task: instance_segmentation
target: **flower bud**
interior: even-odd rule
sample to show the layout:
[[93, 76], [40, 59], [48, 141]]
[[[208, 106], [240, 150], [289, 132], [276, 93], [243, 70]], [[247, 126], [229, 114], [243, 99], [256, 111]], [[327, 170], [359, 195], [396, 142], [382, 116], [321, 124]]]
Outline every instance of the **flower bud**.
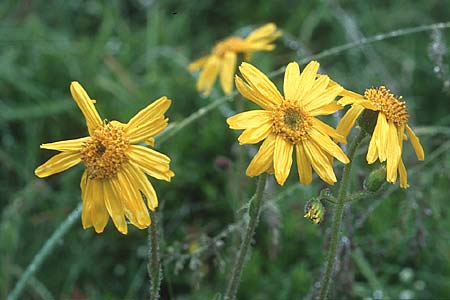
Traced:
[[385, 165], [383, 165], [377, 169], [373, 170], [369, 175], [364, 182], [364, 186], [367, 191], [374, 192], [378, 191], [385, 181], [386, 175], [386, 169]]
[[377, 123], [378, 113], [377, 111], [373, 111], [369, 109], [364, 109], [358, 121], [359, 126], [366, 132], [371, 135], [372, 135], [373, 132], [376, 124]]
[[319, 224], [322, 220], [325, 212], [325, 209], [321, 202], [321, 201], [316, 198], [313, 198], [307, 202], [305, 206], [305, 213], [304, 217], [308, 219], [313, 223], [315, 224]]

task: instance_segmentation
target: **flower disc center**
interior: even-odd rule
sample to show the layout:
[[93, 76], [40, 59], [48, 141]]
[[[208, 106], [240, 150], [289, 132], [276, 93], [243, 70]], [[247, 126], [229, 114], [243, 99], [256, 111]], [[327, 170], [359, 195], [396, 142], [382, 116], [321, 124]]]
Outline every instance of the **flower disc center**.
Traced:
[[224, 56], [226, 52], [231, 51], [235, 52], [238, 51], [238, 45], [242, 43], [242, 38], [236, 37], [230, 37], [218, 43], [213, 49], [213, 54], [219, 57], [223, 57]]
[[112, 123], [108, 123], [95, 130], [95, 131], [88, 141], [83, 144], [81, 151], [81, 158], [86, 167], [90, 179], [109, 179], [116, 175], [121, 166], [127, 159], [126, 151], [130, 144], [122, 128], [114, 125]]
[[309, 131], [312, 127], [312, 118], [298, 106], [298, 104], [293, 101], [285, 100], [280, 106], [273, 111], [273, 125], [272, 129], [275, 134], [283, 136], [284, 139], [293, 144], [297, 144], [303, 139], [307, 138]]
[[365, 98], [373, 102], [375, 106], [377, 106], [383, 114], [385, 114], [387, 120], [396, 124], [394, 125], [400, 126], [406, 124], [408, 120], [409, 115], [404, 101], [400, 101], [402, 97], [397, 98], [387, 89], [383, 85], [378, 88], [367, 89], [364, 94]]

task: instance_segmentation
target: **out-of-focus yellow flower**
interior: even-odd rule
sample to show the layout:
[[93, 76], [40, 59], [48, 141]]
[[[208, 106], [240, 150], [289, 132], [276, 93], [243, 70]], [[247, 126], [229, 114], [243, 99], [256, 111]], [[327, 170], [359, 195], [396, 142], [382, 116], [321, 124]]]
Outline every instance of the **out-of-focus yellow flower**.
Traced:
[[235, 73], [238, 54], [245, 54], [245, 60], [249, 60], [254, 51], [268, 51], [272, 50], [276, 47], [272, 42], [281, 35], [281, 31], [277, 31], [276, 24], [270, 23], [256, 29], [245, 38], [234, 36], [228, 38], [217, 43], [209, 55], [203, 57], [193, 62], [187, 67], [190, 72], [200, 69], [202, 69], [196, 85], [198, 91], [203, 93], [208, 96], [218, 75], [220, 77], [220, 83], [225, 94], [231, 93], [233, 86], [233, 77]]
[[[125, 217], [135, 226], [141, 229], [148, 227], [151, 223], [148, 208], [154, 210], [158, 205], [157, 194], [145, 174], [149, 175], [158, 179], [169, 181], [175, 174], [169, 169], [170, 158], [163, 154], [143, 146], [133, 144], [143, 141], [153, 141], [152, 137], [160, 132], [167, 126], [168, 119], [163, 116], [171, 104], [171, 100], [166, 97], [160, 98], [142, 110], [126, 124], [115, 121], [108, 122], [101, 119], [94, 105], [95, 101], [91, 99], [81, 85], [77, 82], [72, 82], [70, 88], [73, 97], [85, 117], [89, 133], [88, 137], [45, 144], [39, 146], [44, 149], [56, 150], [61, 152], [36, 169], [35, 174], [39, 177], [46, 177], [63, 171], [83, 161], [85, 169], [80, 184], [83, 204], [82, 215], [82, 224], [85, 229], [93, 226], [98, 234], [103, 232], [110, 215], [118, 230], [125, 235], [128, 230]], [[143, 194], [147, 200], [147, 207], [142, 199]]]
[[237, 88], [242, 95], [260, 106], [263, 110], [254, 110], [241, 113], [227, 119], [230, 129], [245, 129], [238, 139], [241, 144], [255, 144], [264, 140], [259, 150], [248, 167], [246, 172], [247, 176], [257, 176], [264, 172], [274, 172], [278, 184], [283, 185], [289, 174], [293, 160], [292, 155], [295, 149], [299, 179], [302, 184], [309, 184], [312, 180], [312, 168], [318, 174], [321, 179], [330, 184], [334, 184], [336, 179], [332, 166], [334, 157], [344, 163], [348, 163], [349, 159], [331, 138], [341, 142], [346, 141], [333, 128], [319, 120], [316, 116], [332, 114], [343, 107], [334, 100], [343, 88], [337, 84], [329, 87], [329, 77], [325, 75], [316, 75], [320, 64], [312, 60], [305, 68], [301, 74], [298, 64], [294, 62], [287, 66], [284, 79], [284, 98], [279, 92], [275, 86], [263, 73], [253, 66], [247, 63], [242, 63], [239, 69], [245, 81], [236, 75], [235, 79]]
[[400, 187], [405, 188], [409, 186], [407, 182], [407, 174], [405, 166], [401, 157], [403, 144], [403, 140], [406, 139], [405, 128], [417, 157], [420, 161], [424, 159], [424, 152], [419, 140], [407, 123], [409, 115], [406, 106], [406, 102], [400, 101], [401, 97], [397, 98], [387, 89], [383, 85], [378, 88], [371, 88], [366, 90], [363, 96], [353, 92], [346, 91], [341, 94], [345, 97], [338, 101], [341, 105], [353, 104], [341, 120], [337, 128], [337, 132], [346, 137], [349, 133], [359, 115], [366, 109], [377, 112], [378, 114], [375, 127], [373, 131], [366, 158], [368, 163], [372, 164], [378, 159], [382, 162], [386, 161], [386, 180], [391, 183], [396, 183], [398, 174], [400, 178]]

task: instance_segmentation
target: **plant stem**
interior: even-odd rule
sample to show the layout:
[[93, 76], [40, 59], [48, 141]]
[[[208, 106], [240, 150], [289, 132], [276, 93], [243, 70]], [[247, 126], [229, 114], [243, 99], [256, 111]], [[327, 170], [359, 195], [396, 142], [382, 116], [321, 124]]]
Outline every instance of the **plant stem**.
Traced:
[[223, 300], [234, 300], [240, 283], [240, 279], [241, 275], [244, 265], [246, 256], [259, 219], [262, 204], [263, 192], [265, 187], [266, 179], [267, 175], [264, 173], [259, 176], [255, 195], [250, 199], [249, 204], [249, 222], [239, 250], [238, 250], [234, 265], [227, 289]]
[[162, 278], [162, 270], [160, 260], [160, 249], [156, 213], [150, 211], [150, 215], [152, 222], [148, 229], [149, 237], [148, 235], [149, 249], [148, 258], [149, 262], [148, 267], [148, 273], [150, 280], [150, 287], [149, 291], [151, 300], [159, 299], [160, 295], [160, 286]]
[[348, 156], [350, 161], [344, 168], [340, 186], [338, 193], [337, 202], [334, 212], [331, 235], [331, 240], [328, 253], [325, 272], [321, 282], [320, 289], [319, 299], [322, 300], [326, 299], [329, 285], [336, 257], [337, 248], [340, 235], [340, 228], [344, 210], [345, 198], [347, 190], [351, 168], [356, 149], [366, 135], [365, 130], [360, 130], [359, 134], [354, 138], [349, 148]]
[[80, 217], [82, 208], [82, 204], [80, 203], [75, 210], [70, 213], [70, 214], [46, 242], [30, 263], [16, 284], [12, 292], [8, 295], [8, 300], [15, 300], [19, 298], [24, 288], [29, 280], [40, 267], [44, 261], [50, 254], [55, 247], [60, 244], [61, 239], [69, 230], [76, 220]]

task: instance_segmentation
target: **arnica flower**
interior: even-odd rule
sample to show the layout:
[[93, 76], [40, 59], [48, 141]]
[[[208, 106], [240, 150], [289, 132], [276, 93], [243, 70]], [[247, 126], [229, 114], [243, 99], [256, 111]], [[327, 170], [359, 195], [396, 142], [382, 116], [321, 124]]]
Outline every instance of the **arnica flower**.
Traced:
[[329, 88], [329, 77], [325, 75], [316, 75], [320, 64], [312, 60], [305, 68], [301, 74], [298, 64], [294, 62], [287, 66], [284, 79], [284, 98], [279, 92], [275, 86], [263, 73], [253, 66], [247, 63], [242, 63], [239, 69], [245, 81], [236, 75], [235, 79], [237, 88], [243, 96], [260, 106], [263, 110], [254, 110], [241, 113], [227, 119], [230, 129], [245, 129], [238, 139], [241, 144], [255, 144], [264, 140], [258, 152], [252, 160], [246, 171], [247, 176], [257, 176], [264, 172], [274, 173], [278, 184], [283, 185], [289, 174], [293, 160], [292, 156], [295, 149], [298, 174], [301, 183], [308, 184], [312, 181], [312, 168], [318, 174], [321, 179], [330, 184], [334, 184], [336, 179], [332, 166], [334, 157], [346, 164], [350, 160], [331, 138], [341, 142], [346, 141], [333, 128], [319, 120], [318, 116], [331, 114], [342, 108], [335, 100], [338, 94], [344, 89], [337, 84]]
[[220, 78], [220, 83], [225, 94], [230, 94], [233, 87], [233, 79], [235, 72], [238, 54], [244, 54], [246, 60], [249, 60], [254, 51], [268, 51], [273, 50], [276, 46], [272, 42], [281, 35], [281, 31], [277, 31], [276, 25], [272, 23], [268, 23], [249, 34], [245, 39], [237, 36], [233, 36], [217, 43], [209, 55], [200, 58], [189, 65], [187, 69], [191, 72], [202, 68], [196, 86], [198, 91], [203, 93], [208, 96], [218, 75]]
[[[85, 229], [93, 226], [98, 234], [103, 232], [110, 215], [118, 230], [125, 235], [128, 230], [125, 217], [135, 226], [141, 229], [148, 227], [151, 223], [148, 208], [154, 210], [158, 205], [158, 199], [155, 191], [145, 174], [149, 175], [158, 179], [169, 181], [174, 174], [169, 167], [170, 160], [167, 156], [147, 147], [133, 144], [144, 141], [152, 141], [154, 136], [163, 130], [167, 125], [168, 119], [163, 116], [171, 104], [171, 100], [164, 97], [160, 98], [142, 110], [126, 124], [115, 121], [103, 121], [96, 110], [94, 102], [78, 82], [72, 82], [70, 88], [73, 97], [85, 117], [89, 133], [88, 137], [45, 144], [39, 146], [44, 149], [56, 150], [61, 152], [36, 169], [35, 174], [39, 177], [46, 177], [63, 171], [81, 162], [85, 164], [85, 170], [82, 176], [80, 185], [83, 204], [82, 215], [82, 224]], [[143, 201], [142, 194], [147, 200], [147, 207]]]
[[401, 97], [397, 98], [387, 89], [383, 85], [378, 88], [371, 88], [366, 90], [363, 96], [352, 92], [346, 91], [341, 95], [345, 96], [338, 103], [345, 105], [352, 104], [352, 107], [349, 109], [341, 120], [337, 128], [337, 132], [344, 136], [348, 135], [356, 120], [365, 108], [378, 113], [376, 123], [373, 131], [366, 157], [368, 163], [372, 164], [378, 159], [382, 162], [386, 161], [386, 180], [391, 183], [395, 183], [399, 174], [401, 188], [407, 188], [407, 172], [403, 161], [401, 157], [403, 146], [403, 140], [406, 139], [405, 128], [417, 157], [420, 160], [424, 160], [424, 152], [419, 140], [407, 123], [409, 116], [405, 102], [401, 101]]

